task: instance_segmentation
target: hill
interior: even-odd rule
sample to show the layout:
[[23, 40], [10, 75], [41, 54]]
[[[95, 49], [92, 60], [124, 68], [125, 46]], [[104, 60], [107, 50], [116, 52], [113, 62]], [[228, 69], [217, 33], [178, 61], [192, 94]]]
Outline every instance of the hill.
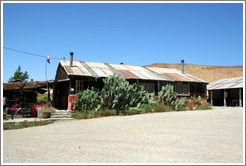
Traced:
[[[218, 66], [200, 65], [184, 64], [184, 72], [187, 73], [211, 83], [221, 79], [228, 78], [239, 77], [243, 77], [243, 66]], [[180, 70], [181, 70], [181, 64], [170, 64], [158, 63], [154, 63], [156, 64], [148, 65], [146, 66], [153, 67], [170, 68], [174, 68]]]

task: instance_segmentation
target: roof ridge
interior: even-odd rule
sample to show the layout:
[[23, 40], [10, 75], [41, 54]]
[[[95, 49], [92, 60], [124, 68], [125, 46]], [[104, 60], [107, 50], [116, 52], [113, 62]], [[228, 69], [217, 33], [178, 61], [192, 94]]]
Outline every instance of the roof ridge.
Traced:
[[[106, 64], [103, 62], [97, 62], [87, 61], [74, 60], [72, 61], [82, 62], [86, 62], [97, 63]], [[149, 67], [151, 66], [143, 66], [135, 65], [123, 64], [125, 67], [126, 66], [132, 66], [143, 67], [146, 68], [144, 67]], [[175, 68], [169, 68], [157, 67], [150, 67], [152, 68], [168, 69], [174, 69], [180, 71], [182, 71]], [[121, 64], [113, 63], [106, 63], [109, 64], [111, 66], [110, 64], [116, 65], [123, 65]], [[65, 61], [69, 61], [71, 60], [65, 59]], [[63, 60], [64, 62], [64, 59], [60, 59], [61, 62]]]
[[84, 66], [93, 77], [99, 78], [99, 76], [96, 72], [92, 71], [94, 70], [92, 69], [87, 65], [85, 61], [79, 61], [82, 65], [83, 66]]
[[149, 71], [161, 77], [162, 78], [167, 79], [165, 80], [170, 81], [174, 82], [174, 81], [156, 72], [150, 69], [148, 68], [150, 67], [146, 67], [144, 66], [142, 67]]
[[108, 63], [104, 63], [104, 64], [116, 73], [121, 75], [122, 77], [127, 78], [117, 70], [112, 66]]

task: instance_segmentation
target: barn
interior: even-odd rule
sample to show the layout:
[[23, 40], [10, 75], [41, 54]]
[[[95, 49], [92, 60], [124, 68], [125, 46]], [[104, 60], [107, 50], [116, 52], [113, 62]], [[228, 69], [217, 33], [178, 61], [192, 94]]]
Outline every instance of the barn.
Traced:
[[222, 79], [212, 83], [208, 84], [209, 98], [210, 101], [212, 105], [217, 106], [243, 106], [243, 77], [235, 77], [237, 78], [232, 78]]
[[103, 89], [103, 79], [113, 74], [119, 74], [131, 83], [139, 82], [139, 84], [143, 85], [148, 92], [157, 94], [160, 91], [161, 87], [167, 85], [165, 84], [170, 84], [174, 86], [174, 90], [178, 97], [190, 97], [195, 95], [196, 97], [201, 96], [202, 98], [206, 98], [207, 86], [208, 82], [195, 77], [184, 72], [184, 63], [182, 63], [182, 71], [174, 69], [166, 68], [148, 67], [128, 65], [122, 64], [124, 63], [119, 64], [103, 63], [95, 62], [77, 61], [73, 60], [73, 54], [71, 51], [70, 56], [70, 60], [61, 59], [58, 66], [54, 83], [53, 92], [53, 97], [54, 107], [58, 109], [68, 109], [71, 101], [71, 96], [73, 96], [78, 92], [83, 90], [89, 87], [94, 87], [99, 89]]

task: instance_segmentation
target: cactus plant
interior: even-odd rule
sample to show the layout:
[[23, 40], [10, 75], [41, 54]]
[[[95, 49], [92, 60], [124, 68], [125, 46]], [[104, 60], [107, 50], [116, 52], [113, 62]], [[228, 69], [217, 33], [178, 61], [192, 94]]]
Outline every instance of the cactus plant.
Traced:
[[88, 113], [88, 111], [95, 110], [99, 102], [100, 96], [99, 97], [99, 92], [96, 88], [95, 90], [93, 87], [91, 89], [89, 88], [77, 94], [77, 98], [73, 101], [74, 105], [74, 107], [73, 109], [77, 111]]
[[135, 107], [140, 108], [144, 105], [142, 104], [148, 103], [148, 96], [147, 96], [143, 86], [141, 86], [137, 83], [131, 84], [127, 81], [121, 75], [117, 75], [113, 74], [115, 75], [111, 75], [103, 80], [104, 84], [104, 87], [101, 92], [100, 106], [97, 108], [99, 109], [103, 107], [105, 108], [106, 107], [110, 109], [116, 109], [118, 115], [120, 112], [125, 115], [125, 110], [129, 109], [129, 107]]
[[173, 86], [171, 85], [165, 85], [167, 86], [163, 86], [161, 90], [158, 94], [157, 98], [158, 102], [164, 105], [166, 105], [171, 106], [173, 110], [177, 110], [181, 107], [184, 107], [187, 103], [187, 98], [185, 97], [183, 97], [179, 100], [176, 99], [177, 96], [176, 95], [173, 89]]
[[176, 95], [173, 89], [173, 86], [171, 85], [165, 85], [167, 86], [163, 86], [160, 92], [158, 92], [158, 96], [157, 98], [159, 103], [161, 103], [165, 105], [168, 105], [172, 107], [175, 107], [176, 101]]

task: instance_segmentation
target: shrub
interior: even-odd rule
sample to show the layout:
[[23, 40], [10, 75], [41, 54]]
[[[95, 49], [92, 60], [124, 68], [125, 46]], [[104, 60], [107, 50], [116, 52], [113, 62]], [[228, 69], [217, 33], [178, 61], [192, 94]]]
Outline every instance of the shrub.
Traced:
[[53, 110], [51, 108], [46, 108], [42, 110], [41, 113], [51, 113], [49, 114], [53, 113]]
[[167, 105], [160, 104], [156, 102], [157, 103], [145, 105], [142, 110], [143, 113], [154, 112], [165, 112], [172, 111], [172, 107]]
[[7, 111], [3, 111], [3, 119], [6, 119], [7, 113]]
[[[47, 101], [48, 95], [41, 95], [43, 96], [38, 96], [37, 99], [37, 104], [45, 104]], [[51, 95], [50, 100], [52, 100], [52, 96]]]
[[180, 108], [176, 111], [186, 111], [190, 109], [190, 108], [183, 106], [179, 107]]
[[205, 110], [212, 109], [212, 108], [211, 104], [206, 101], [202, 102], [200, 106], [199, 105], [198, 110]]
[[125, 111], [125, 115], [132, 115], [141, 113], [141, 109], [139, 109], [136, 107], [130, 107], [129, 109]]
[[37, 99], [37, 104], [45, 104], [47, 101], [47, 95], [42, 95], [44, 96], [38, 96]]
[[71, 117], [77, 119], [87, 119], [88, 118], [88, 114], [84, 112], [78, 112], [71, 114]]
[[39, 105], [32, 105], [31, 112], [31, 117], [37, 117], [37, 109], [40, 108], [44, 109], [51, 108], [53, 108], [46, 105], [41, 105], [43, 104]]
[[186, 107], [188, 107], [189, 110], [193, 110], [193, 106], [194, 107], [192, 103], [190, 102], [189, 102]]
[[196, 100], [195, 95], [190, 97], [192, 98], [191, 99], [193, 107], [195, 107], [197, 109], [202, 103], [201, 95], [200, 97], [199, 95], [197, 99]]
[[99, 114], [93, 111], [89, 111], [85, 112], [75, 112], [71, 113], [71, 117], [75, 119], [89, 119], [96, 118], [100, 115]]
[[74, 111], [78, 111], [88, 113], [89, 110], [95, 110], [97, 107], [99, 103], [100, 96], [99, 95], [99, 91], [96, 89], [94, 89], [93, 86], [90, 90], [89, 88], [77, 94], [77, 98], [74, 100], [73, 101], [74, 105], [73, 109]]
[[152, 112], [153, 108], [153, 104], [147, 104], [149, 105], [145, 105], [142, 109], [142, 112], [145, 113], [147, 113]]
[[117, 111], [114, 109], [102, 109], [98, 111], [97, 114], [99, 116], [113, 116], [117, 115]]
[[174, 108], [175, 108], [175, 110], [179, 111], [183, 110], [187, 110], [185, 108], [185, 106], [187, 103], [187, 98], [186, 97], [182, 97], [178, 100], [176, 100]]
[[174, 109], [172, 107], [168, 105], [156, 104], [154, 106], [154, 110], [153, 108], [154, 112], [166, 112], [171, 111]]

